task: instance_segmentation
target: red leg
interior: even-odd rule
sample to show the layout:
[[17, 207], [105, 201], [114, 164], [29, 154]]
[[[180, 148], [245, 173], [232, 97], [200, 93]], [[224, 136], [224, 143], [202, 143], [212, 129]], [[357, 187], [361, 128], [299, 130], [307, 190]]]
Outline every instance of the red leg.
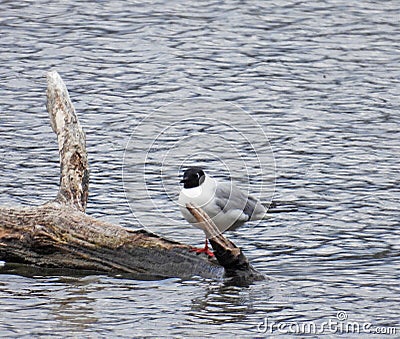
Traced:
[[205, 247], [203, 248], [192, 248], [191, 251], [193, 251], [197, 253], [204, 253], [211, 257], [215, 256], [214, 255], [214, 253], [210, 250], [208, 246], [208, 241], [206, 237], [205, 243]]

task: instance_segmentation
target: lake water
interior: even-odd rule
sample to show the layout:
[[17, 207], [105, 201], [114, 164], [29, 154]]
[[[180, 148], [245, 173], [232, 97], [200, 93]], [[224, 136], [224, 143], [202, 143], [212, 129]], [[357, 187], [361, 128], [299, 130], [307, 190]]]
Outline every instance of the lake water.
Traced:
[[2, 97], [0, 104], [0, 205], [37, 205], [56, 197], [59, 171], [56, 137], [51, 130], [45, 106], [46, 72], [54, 68], [63, 77], [85, 130], [91, 171], [90, 195], [87, 214], [131, 228], [144, 228], [185, 243], [201, 245], [204, 234], [183, 222], [176, 201], [182, 168], [197, 162], [222, 181], [232, 177], [238, 185], [261, 198], [267, 204], [273, 199], [277, 206], [267, 221], [247, 225], [227, 236], [241, 247], [254, 266], [270, 278], [247, 287], [224, 286], [223, 282], [194, 278], [190, 280], [136, 281], [104, 276], [71, 276], [20, 267], [0, 268], [0, 337], [53, 337], [239, 337], [289, 336], [286, 332], [312, 324], [332, 323], [321, 330], [332, 337], [345, 332], [347, 324], [358, 324], [362, 331], [393, 331], [391, 337], [400, 336], [400, 175], [399, 171], [400, 139], [400, 3], [396, 1], [202, 1], [153, 1], [134, 3], [113, 0], [108, 2], [48, 1], [1, 2], [0, 7], [0, 78]]

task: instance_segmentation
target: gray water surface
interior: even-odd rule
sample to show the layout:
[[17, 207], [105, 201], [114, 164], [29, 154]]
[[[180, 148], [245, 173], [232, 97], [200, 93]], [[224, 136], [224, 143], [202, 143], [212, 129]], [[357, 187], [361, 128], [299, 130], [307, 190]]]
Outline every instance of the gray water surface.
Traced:
[[[175, 203], [180, 170], [193, 161], [205, 166], [211, 174], [225, 180], [232, 176], [237, 184], [268, 203], [272, 197], [278, 208], [267, 221], [251, 224], [226, 235], [242, 248], [255, 267], [270, 278], [246, 288], [226, 286], [221, 282], [195, 278], [191, 280], [136, 281], [104, 276], [79, 277], [18, 268], [5, 270], [0, 276], [0, 337], [118, 337], [153, 336], [184, 337], [249, 337], [281, 334], [277, 328], [260, 334], [264, 320], [277, 323], [321, 323], [329, 321], [371, 323], [374, 331], [396, 326], [400, 335], [400, 221], [399, 210], [400, 98], [400, 3], [396, 1], [202, 1], [153, 1], [137, 3], [113, 0], [108, 2], [48, 1], [1, 2], [0, 7], [0, 85], [0, 205], [37, 205], [56, 197], [59, 171], [56, 137], [51, 130], [45, 106], [45, 72], [56, 68], [66, 83], [86, 134], [91, 174], [88, 214], [127, 227], [141, 227], [185, 243], [202, 245], [202, 232], [185, 224]], [[325, 330], [332, 338], [341, 332]], [[145, 120], [144, 128], [134, 131]], [[204, 122], [204, 114], [213, 119]]]

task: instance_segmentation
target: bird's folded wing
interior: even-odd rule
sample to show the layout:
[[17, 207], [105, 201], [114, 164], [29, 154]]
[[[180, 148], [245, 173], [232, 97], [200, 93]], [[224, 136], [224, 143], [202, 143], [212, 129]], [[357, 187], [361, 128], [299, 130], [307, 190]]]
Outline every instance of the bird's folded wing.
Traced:
[[241, 218], [243, 221], [248, 220], [255, 214], [262, 213], [264, 209], [257, 199], [247, 195], [235, 186], [229, 183], [219, 183], [216, 189], [215, 196], [215, 202], [222, 212], [227, 213], [231, 213], [235, 211], [239, 214], [243, 214]]

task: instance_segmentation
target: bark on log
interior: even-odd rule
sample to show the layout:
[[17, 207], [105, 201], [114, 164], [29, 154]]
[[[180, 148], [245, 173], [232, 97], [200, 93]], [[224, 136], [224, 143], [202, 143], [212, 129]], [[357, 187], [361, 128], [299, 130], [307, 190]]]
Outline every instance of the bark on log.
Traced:
[[230, 277], [246, 284], [263, 277], [253, 269], [241, 251], [221, 234], [216, 234], [217, 230], [209, 217], [200, 209], [195, 206], [187, 206], [199, 221], [204, 223], [204, 228], [215, 251], [216, 260], [210, 260], [203, 255], [198, 255], [190, 251], [191, 246], [168, 240], [144, 230], [131, 230], [92, 218], [85, 213], [88, 196], [89, 170], [85, 142], [85, 135], [80, 125], [66, 87], [57, 72], [48, 72], [47, 106], [53, 131], [57, 134], [60, 154], [60, 187], [56, 199], [41, 206], [16, 208], [0, 207], [0, 259], [8, 262], [29, 264], [45, 268], [58, 268], [128, 275], [137, 279], [155, 279], [171, 277], [190, 277], [195, 275], [210, 278]]

